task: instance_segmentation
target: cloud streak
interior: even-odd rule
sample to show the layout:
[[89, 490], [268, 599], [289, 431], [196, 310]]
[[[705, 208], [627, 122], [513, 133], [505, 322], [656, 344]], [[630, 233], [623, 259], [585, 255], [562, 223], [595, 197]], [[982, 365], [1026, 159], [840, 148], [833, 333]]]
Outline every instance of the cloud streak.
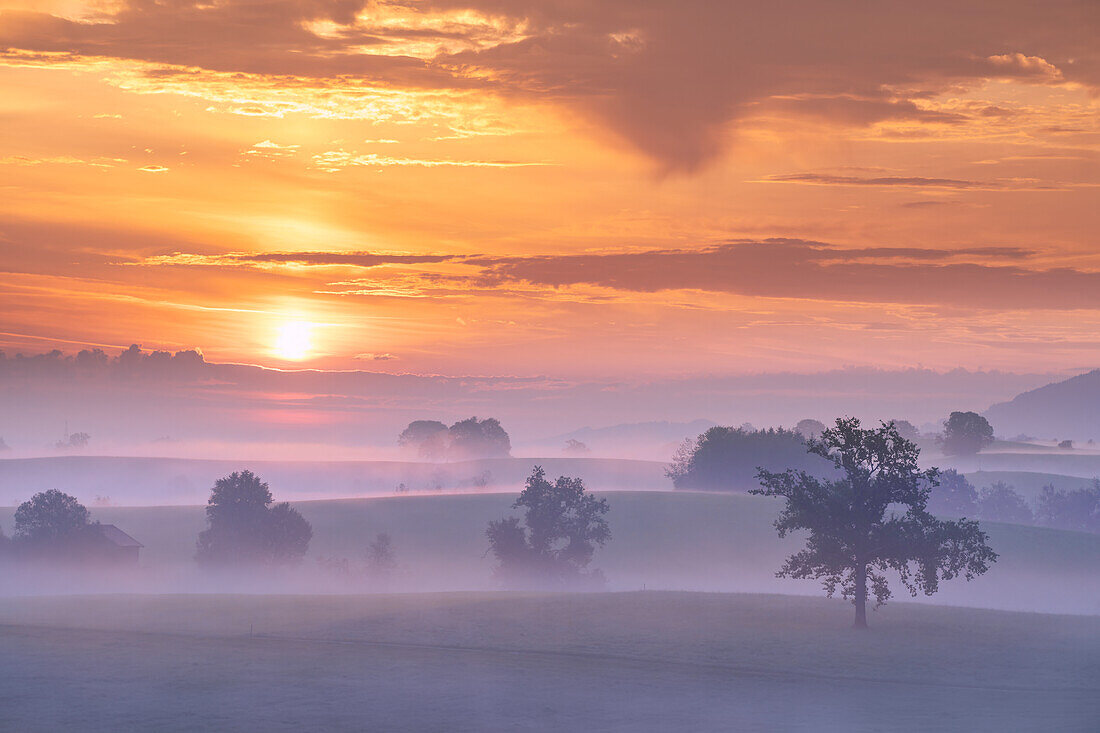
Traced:
[[520, 282], [556, 288], [583, 285], [643, 293], [685, 289], [758, 297], [861, 303], [935, 304], [994, 310], [1035, 309], [1100, 309], [1100, 273], [1069, 268], [1029, 269], [1018, 265], [986, 264], [965, 259], [982, 258], [1024, 259], [1032, 253], [1018, 248], [975, 248], [952, 251], [914, 248], [879, 248], [843, 249], [817, 242], [783, 239], [739, 241], [693, 251], [663, 250], [616, 254], [598, 254], [467, 260], [483, 266], [482, 282]]

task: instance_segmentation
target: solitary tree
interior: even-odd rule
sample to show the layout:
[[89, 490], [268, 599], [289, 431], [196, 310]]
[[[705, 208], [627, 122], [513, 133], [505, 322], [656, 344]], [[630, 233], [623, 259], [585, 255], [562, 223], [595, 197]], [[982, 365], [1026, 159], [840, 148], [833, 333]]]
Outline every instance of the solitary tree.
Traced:
[[487, 531], [491, 551], [500, 563], [495, 573], [507, 585], [522, 585], [540, 581], [562, 586], [566, 586], [603, 581], [601, 572], [587, 570], [597, 546], [602, 546], [611, 538], [609, 527], [604, 515], [610, 510], [606, 499], [598, 499], [587, 493], [581, 478], [560, 477], [553, 483], [547, 480], [543, 469], [537, 465], [512, 508], [525, 510], [523, 521], [513, 517], [490, 522]]
[[14, 535], [17, 540], [34, 543], [50, 543], [65, 540], [84, 530], [89, 524], [89, 512], [77, 499], [56, 489], [50, 489], [36, 494], [17, 508], [15, 515]]
[[984, 447], [993, 441], [993, 429], [989, 422], [982, 416], [974, 412], [962, 412], [956, 411], [951, 413], [945, 424], [945, 428], [941, 441], [944, 453], [948, 455], [966, 456], [976, 454]]
[[273, 499], [267, 484], [251, 472], [246, 470], [234, 473], [216, 481], [206, 508], [208, 527], [199, 534], [196, 559], [205, 564], [278, 563], [299, 560], [306, 553], [312, 534], [311, 525], [287, 503], [272, 504]]
[[377, 578], [382, 578], [391, 575], [397, 568], [397, 563], [391, 535], [380, 532], [369, 546], [366, 555], [366, 566], [368, 574]]
[[94, 541], [93, 532], [97, 531], [97, 523], [89, 522], [89, 512], [76, 498], [53, 488], [36, 494], [16, 509], [12, 550], [21, 555], [36, 558], [71, 559], [76, 558], [88, 550]]
[[[895, 426], [888, 423], [876, 429], [862, 429], [856, 418], [841, 418], [818, 438], [809, 442], [809, 451], [832, 461], [843, 477], [835, 480], [821, 480], [802, 471], [771, 472], [761, 468], [758, 475], [763, 488], [752, 491], [756, 494], [784, 497], [786, 504], [775, 523], [780, 538], [795, 530], [809, 531], [805, 548], [789, 557], [777, 576], [821, 579], [827, 595], [832, 596], [839, 586], [843, 597], [854, 600], [856, 628], [866, 628], [868, 584], [879, 606], [891, 597], [885, 571], [895, 570], [910, 593], [934, 594], [940, 581], [962, 575], [968, 580], [985, 572], [997, 556], [986, 543], [987, 538], [974, 520], [940, 521], [925, 510], [930, 488], [937, 481], [938, 470], [921, 471], [916, 464], [920, 449], [899, 435]], [[904, 514], [888, 511], [891, 507], [905, 508]]]

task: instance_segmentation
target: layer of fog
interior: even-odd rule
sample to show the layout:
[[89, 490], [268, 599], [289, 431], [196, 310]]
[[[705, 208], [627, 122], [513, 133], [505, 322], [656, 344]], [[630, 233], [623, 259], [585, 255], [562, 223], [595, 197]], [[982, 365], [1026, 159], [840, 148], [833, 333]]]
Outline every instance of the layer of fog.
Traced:
[[[92, 508], [93, 519], [115, 524], [144, 544], [139, 565], [129, 568], [33, 566], [8, 563], [0, 567], [0, 595], [137, 593], [334, 594], [501, 590], [484, 533], [488, 520], [510, 515], [514, 493], [463, 497], [410, 496], [354, 501], [313, 501], [294, 504], [314, 527], [309, 554], [297, 565], [227, 569], [201, 567], [194, 561], [195, 539], [205, 524], [203, 507]], [[679, 493], [609, 494], [612, 540], [595, 554], [593, 565], [606, 574], [606, 591], [674, 590], [821, 596], [820, 583], [774, 577], [785, 556], [801, 547], [801, 537], [779, 540], [770, 524], [779, 506], [768, 498]], [[991, 545], [1002, 555], [987, 574], [969, 583], [961, 579], [944, 582], [936, 596], [911, 598], [895, 577], [891, 579], [895, 602], [915, 602], [1037, 612], [1100, 614], [1100, 536], [987, 522]], [[385, 574], [372, 569], [366, 557], [369, 544], [382, 532], [392, 536], [396, 569]], [[11, 509], [0, 512], [0, 524], [11, 533]], [[534, 585], [538, 588], [557, 591], [559, 587]]]

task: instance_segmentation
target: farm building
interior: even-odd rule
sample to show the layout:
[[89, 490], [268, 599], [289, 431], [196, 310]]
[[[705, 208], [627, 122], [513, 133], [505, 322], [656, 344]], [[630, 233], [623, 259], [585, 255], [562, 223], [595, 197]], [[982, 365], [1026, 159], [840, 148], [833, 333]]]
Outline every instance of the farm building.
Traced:
[[121, 564], [137, 564], [139, 557], [139, 552], [143, 545], [132, 537], [112, 524], [98, 524], [93, 526], [97, 531], [97, 538], [94, 549], [95, 554], [101, 556], [103, 560]]

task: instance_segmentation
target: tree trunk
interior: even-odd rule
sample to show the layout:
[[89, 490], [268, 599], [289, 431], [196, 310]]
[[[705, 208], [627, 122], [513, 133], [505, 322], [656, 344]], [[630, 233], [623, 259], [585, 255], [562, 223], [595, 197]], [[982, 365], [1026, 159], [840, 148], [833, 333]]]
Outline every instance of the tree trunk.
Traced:
[[866, 584], [867, 578], [867, 569], [865, 563], [858, 563], [855, 570], [855, 596], [854, 600], [855, 610], [855, 617], [854, 628], [863, 629], [867, 628], [866, 612], [867, 590]]

